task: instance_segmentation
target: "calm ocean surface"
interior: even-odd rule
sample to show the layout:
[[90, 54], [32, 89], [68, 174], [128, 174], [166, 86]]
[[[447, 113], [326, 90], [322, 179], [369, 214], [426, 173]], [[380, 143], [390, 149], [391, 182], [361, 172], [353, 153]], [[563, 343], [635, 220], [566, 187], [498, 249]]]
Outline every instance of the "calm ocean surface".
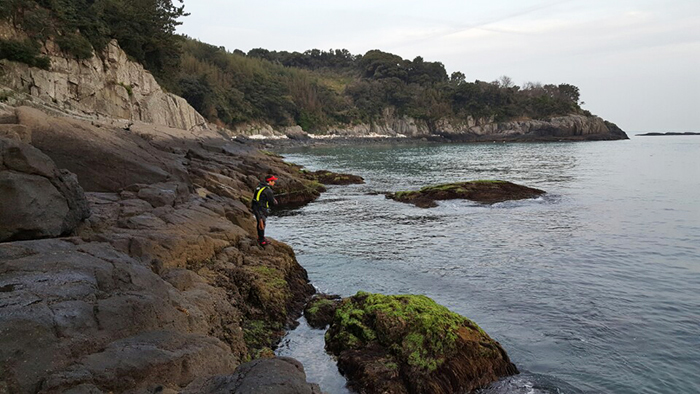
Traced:
[[[669, 393], [700, 393], [700, 137], [678, 137], [634, 137], [629, 141], [606, 142], [459, 144], [410, 146], [373, 146], [314, 148], [284, 152], [285, 160], [306, 166], [309, 170], [324, 169], [361, 175], [367, 180], [365, 185], [331, 186], [316, 203], [269, 219], [268, 235], [291, 245], [319, 291], [349, 296], [360, 290], [390, 294], [424, 294], [476, 322], [505, 348], [522, 373], [493, 385], [483, 393]], [[427, 185], [475, 179], [500, 179], [547, 190], [545, 198], [488, 205], [462, 201], [444, 201], [437, 208], [423, 209], [368, 193], [409, 190]], [[301, 318], [301, 326], [288, 334], [277, 353], [298, 358], [305, 364], [309, 381], [320, 383], [323, 390], [332, 394], [349, 393], [331, 358], [323, 352], [323, 331], [310, 329]]]

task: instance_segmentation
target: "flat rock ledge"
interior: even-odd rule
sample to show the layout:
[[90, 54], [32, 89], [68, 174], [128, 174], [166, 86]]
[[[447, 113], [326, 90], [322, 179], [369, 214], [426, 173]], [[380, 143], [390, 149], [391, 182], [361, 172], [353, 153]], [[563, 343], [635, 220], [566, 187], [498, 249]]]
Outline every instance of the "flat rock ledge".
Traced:
[[410, 203], [422, 208], [426, 208], [437, 207], [437, 200], [466, 199], [482, 203], [489, 204], [506, 201], [534, 198], [546, 193], [545, 191], [520, 185], [505, 181], [495, 180], [479, 180], [446, 184], [425, 187], [417, 191], [402, 191], [394, 193], [385, 193], [387, 198], [406, 203]]
[[406, 394], [438, 394], [469, 393], [502, 378], [519, 372], [499, 343], [492, 339], [474, 322], [439, 305], [429, 298], [421, 295], [400, 295], [390, 296], [360, 292], [354, 296], [343, 300], [338, 306], [326, 335], [326, 349], [338, 358], [338, 368], [346, 377], [351, 388], [361, 393]]

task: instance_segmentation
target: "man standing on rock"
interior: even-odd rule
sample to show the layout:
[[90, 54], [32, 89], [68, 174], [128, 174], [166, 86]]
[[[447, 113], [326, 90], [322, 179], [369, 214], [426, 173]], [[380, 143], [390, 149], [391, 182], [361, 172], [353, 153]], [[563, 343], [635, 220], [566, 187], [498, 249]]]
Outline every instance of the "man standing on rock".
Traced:
[[277, 205], [277, 201], [274, 197], [274, 193], [271, 187], [275, 185], [275, 181], [279, 179], [273, 175], [269, 175], [265, 178], [265, 182], [260, 182], [254, 193], [251, 207], [256, 218], [258, 241], [259, 245], [264, 246], [268, 244], [268, 242], [264, 234], [265, 233], [266, 219], [270, 212], [270, 205]]

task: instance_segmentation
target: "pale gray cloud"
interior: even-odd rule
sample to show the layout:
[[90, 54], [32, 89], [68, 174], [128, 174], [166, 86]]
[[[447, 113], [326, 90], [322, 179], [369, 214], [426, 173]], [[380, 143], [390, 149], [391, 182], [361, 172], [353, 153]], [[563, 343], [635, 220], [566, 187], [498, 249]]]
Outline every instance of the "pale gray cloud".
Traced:
[[258, 47], [274, 50], [301, 51], [312, 49], [345, 48], [358, 55], [372, 49], [379, 49], [411, 59], [419, 55], [430, 61], [442, 61], [449, 72], [462, 70], [470, 80], [492, 80], [507, 74], [516, 82], [571, 83], [580, 87], [586, 108], [630, 131], [656, 130], [667, 131], [700, 131], [700, 0], [532, 0], [406, 1], [390, 0], [324, 1], [318, 0], [249, 2], [237, 0], [185, 0], [186, 8], [192, 15], [184, 19], [180, 32], [212, 44], [246, 51]]

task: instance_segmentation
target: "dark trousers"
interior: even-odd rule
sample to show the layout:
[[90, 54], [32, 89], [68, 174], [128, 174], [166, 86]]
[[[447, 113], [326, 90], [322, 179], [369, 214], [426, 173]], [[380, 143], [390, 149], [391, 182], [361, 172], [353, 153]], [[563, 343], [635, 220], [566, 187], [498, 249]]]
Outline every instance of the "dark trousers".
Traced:
[[261, 242], [265, 240], [265, 234], [266, 220], [267, 216], [262, 212], [258, 210], [254, 210], [254, 214], [256, 219], [256, 225], [258, 237], [258, 242]]

